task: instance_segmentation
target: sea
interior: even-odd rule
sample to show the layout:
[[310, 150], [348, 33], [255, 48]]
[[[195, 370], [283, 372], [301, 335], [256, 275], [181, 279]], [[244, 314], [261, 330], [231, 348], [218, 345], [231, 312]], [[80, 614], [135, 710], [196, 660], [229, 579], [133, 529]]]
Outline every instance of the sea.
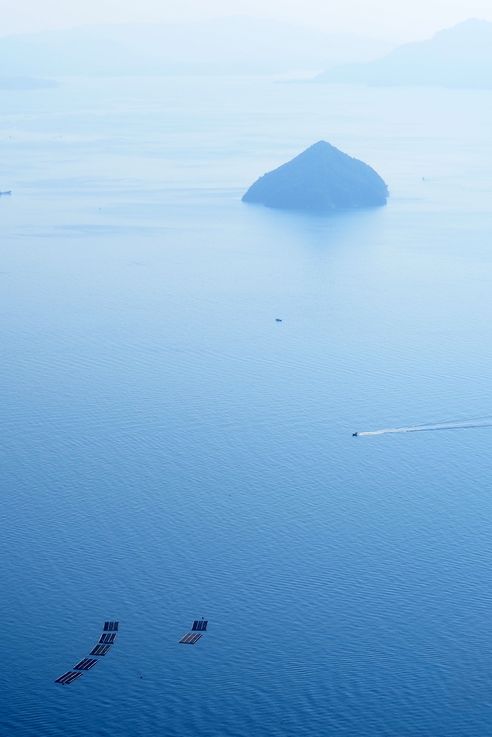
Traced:
[[[0, 93], [0, 189], [13, 194], [0, 197], [0, 464], [1, 468], [0, 733], [1, 737], [485, 737], [492, 735], [492, 429], [485, 427], [354, 437], [352, 432], [491, 416], [492, 314], [492, 107], [488, 91], [332, 86], [271, 77], [60, 78], [57, 89]], [[322, 138], [372, 165], [389, 183], [388, 206], [325, 216], [272, 210], [240, 202], [251, 182]], [[109, 654], [70, 687], [53, 683], [94, 648], [105, 620], [119, 620], [119, 633]], [[194, 647], [177, 642], [201, 616], [209, 621], [208, 631]]]

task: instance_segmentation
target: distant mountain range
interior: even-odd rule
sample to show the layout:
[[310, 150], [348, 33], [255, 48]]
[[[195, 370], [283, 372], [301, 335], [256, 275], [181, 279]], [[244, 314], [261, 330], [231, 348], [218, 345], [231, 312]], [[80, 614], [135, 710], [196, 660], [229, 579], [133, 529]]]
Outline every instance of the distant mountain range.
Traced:
[[167, 24], [133, 24], [89, 26], [72, 29], [4, 37], [0, 37], [0, 67], [4, 76], [127, 75], [177, 74], [252, 74], [289, 73], [298, 70], [311, 71], [346, 62], [365, 61], [387, 52], [391, 47], [387, 42], [363, 38], [348, 34], [327, 34], [315, 29], [301, 28], [283, 23], [239, 16], [191, 23]]
[[429, 40], [416, 43], [409, 43], [397, 48], [382, 58], [365, 63], [346, 64], [332, 68], [317, 77], [316, 81], [336, 83], [379, 85], [431, 85], [467, 88], [492, 88], [492, 23], [479, 20], [467, 20], [449, 29], [441, 31]]

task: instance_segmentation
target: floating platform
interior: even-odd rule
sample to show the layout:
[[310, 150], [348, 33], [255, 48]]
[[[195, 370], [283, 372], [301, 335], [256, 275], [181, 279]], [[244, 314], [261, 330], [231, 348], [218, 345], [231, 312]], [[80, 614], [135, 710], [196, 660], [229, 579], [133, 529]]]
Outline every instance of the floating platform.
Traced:
[[199, 620], [195, 620], [193, 623], [192, 628], [193, 631], [200, 631], [205, 632], [207, 629], [208, 621], [203, 619]]
[[82, 676], [84, 674], [81, 672], [73, 671], [69, 671], [64, 674], [54, 681], [63, 685], [68, 685]]
[[114, 642], [116, 637], [116, 633], [103, 633], [100, 638], [99, 640], [99, 644], [105, 644], [112, 645]]
[[74, 670], [82, 670], [86, 671], [89, 670], [97, 664], [97, 659], [88, 658], [84, 658], [83, 660], [78, 663], [74, 666]]
[[180, 644], [185, 644], [194, 645], [201, 639], [203, 635], [192, 632], [188, 633], [182, 637], [179, 641]]
[[91, 655], [101, 657], [106, 655], [111, 648], [111, 645], [105, 645], [97, 644], [93, 649], [90, 654]]
[[95, 645], [89, 655], [94, 657], [86, 657], [79, 661], [74, 667], [72, 671], [68, 671], [58, 678], [55, 682], [64, 685], [68, 685], [79, 678], [87, 671], [93, 668], [98, 662], [97, 658], [105, 656], [109, 651], [114, 643], [119, 627], [119, 621], [104, 621], [103, 632], [100, 637], [98, 644]]

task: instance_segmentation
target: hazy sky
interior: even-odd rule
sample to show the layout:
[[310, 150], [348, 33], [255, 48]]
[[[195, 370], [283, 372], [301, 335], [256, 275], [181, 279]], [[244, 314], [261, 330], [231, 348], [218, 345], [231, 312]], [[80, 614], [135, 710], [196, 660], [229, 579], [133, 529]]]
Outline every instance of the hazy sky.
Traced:
[[88, 23], [140, 21], [171, 21], [213, 17], [220, 15], [244, 14], [285, 20], [335, 31], [354, 31], [375, 37], [398, 39], [425, 38], [436, 30], [456, 23], [467, 18], [476, 17], [492, 20], [492, 0], [267, 0], [160, 0], [13, 0], [0, 0], [1, 34], [66, 27]]

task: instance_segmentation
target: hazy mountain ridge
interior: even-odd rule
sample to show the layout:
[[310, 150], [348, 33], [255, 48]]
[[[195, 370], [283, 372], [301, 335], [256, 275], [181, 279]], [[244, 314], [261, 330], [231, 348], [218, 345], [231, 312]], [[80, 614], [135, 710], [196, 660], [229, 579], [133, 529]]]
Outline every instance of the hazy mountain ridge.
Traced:
[[300, 28], [285, 23], [242, 17], [231, 17], [210, 21], [168, 24], [133, 24], [88, 26], [71, 29], [0, 38], [0, 63], [8, 76], [40, 74], [50, 76], [74, 75], [181, 74], [234, 74], [283, 73], [298, 69], [308, 70], [351, 61], [365, 61], [387, 51], [390, 47], [386, 42], [362, 38], [349, 34], [327, 34], [316, 29]]
[[439, 32], [427, 41], [406, 44], [397, 48], [382, 58], [365, 63], [349, 64], [332, 68], [317, 77], [317, 81], [341, 83], [351, 83], [375, 85], [436, 85], [450, 87], [475, 88], [492, 88], [492, 22], [471, 19], [448, 29]]

